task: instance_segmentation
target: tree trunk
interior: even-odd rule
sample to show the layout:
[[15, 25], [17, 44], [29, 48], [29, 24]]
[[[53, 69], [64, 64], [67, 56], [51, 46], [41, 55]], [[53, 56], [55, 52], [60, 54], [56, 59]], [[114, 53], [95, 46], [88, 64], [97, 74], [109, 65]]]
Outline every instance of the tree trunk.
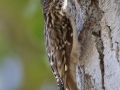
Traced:
[[78, 31], [79, 41], [81, 44], [81, 50], [80, 57], [79, 61], [80, 61], [76, 67], [76, 78], [78, 90], [120, 90], [120, 10], [120, 0], [68, 0], [68, 11], [74, 19], [76, 23], [76, 26]]

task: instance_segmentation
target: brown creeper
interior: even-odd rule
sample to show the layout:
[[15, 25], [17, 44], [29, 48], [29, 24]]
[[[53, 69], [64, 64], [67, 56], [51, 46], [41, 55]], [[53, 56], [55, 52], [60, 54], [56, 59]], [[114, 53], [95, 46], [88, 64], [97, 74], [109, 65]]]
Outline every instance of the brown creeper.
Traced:
[[67, 4], [67, 0], [42, 0], [43, 7], [44, 21], [44, 36], [46, 49], [48, 56], [51, 68], [53, 72], [55, 78], [57, 82], [59, 89], [60, 90], [77, 90], [77, 88], [75, 82], [75, 64], [78, 59], [78, 53], [79, 46], [77, 36], [77, 32], [75, 27], [74, 20], [73, 20], [69, 17], [65, 11], [65, 8]]

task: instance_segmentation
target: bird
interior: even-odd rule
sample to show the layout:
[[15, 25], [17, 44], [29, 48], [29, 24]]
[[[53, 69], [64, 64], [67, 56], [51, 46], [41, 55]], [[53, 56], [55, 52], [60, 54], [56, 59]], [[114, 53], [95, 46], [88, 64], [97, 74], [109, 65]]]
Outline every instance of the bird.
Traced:
[[58, 85], [59, 90], [78, 90], [77, 87], [76, 82], [75, 69], [75, 65], [76, 65], [78, 61], [79, 53], [80, 46], [78, 41], [77, 30], [76, 28], [74, 19], [66, 12], [67, 6], [67, 0], [42, 0], [43, 13], [44, 19], [44, 38], [45, 46], [47, 54], [52, 71]]

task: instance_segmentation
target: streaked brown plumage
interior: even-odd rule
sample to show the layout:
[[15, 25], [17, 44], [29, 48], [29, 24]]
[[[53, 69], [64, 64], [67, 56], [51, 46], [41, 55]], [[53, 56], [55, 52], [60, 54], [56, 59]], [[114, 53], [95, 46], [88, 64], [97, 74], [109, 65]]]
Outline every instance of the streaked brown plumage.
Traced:
[[[75, 49], [78, 47], [74, 45], [79, 44], [75, 42], [77, 41], [76, 36], [74, 36], [76, 33], [73, 29], [71, 20], [70, 19], [66, 14], [67, 14], [62, 8], [65, 0], [43, 0], [42, 2], [43, 6], [44, 22], [44, 35], [45, 41], [46, 51], [48, 55], [50, 65], [53, 73], [58, 85], [59, 89], [60, 90], [77, 90], [77, 87], [75, 85], [75, 80], [73, 80], [73, 79], [75, 75], [71, 75], [71, 73], [73, 73], [75, 74], [74, 70], [69, 69], [73, 66], [73, 69], [75, 69], [74, 64], [72, 64], [70, 63], [78, 60], [72, 60], [78, 58], [78, 52], [77, 52], [73, 49]], [[69, 86], [73, 84], [75, 86]], [[67, 81], [71, 80], [70, 81], [70, 82]]]

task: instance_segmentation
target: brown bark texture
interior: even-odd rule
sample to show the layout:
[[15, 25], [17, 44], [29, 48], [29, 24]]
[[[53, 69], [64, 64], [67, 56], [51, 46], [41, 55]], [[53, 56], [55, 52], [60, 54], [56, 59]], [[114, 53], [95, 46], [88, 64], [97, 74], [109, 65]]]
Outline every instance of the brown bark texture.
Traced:
[[79, 59], [80, 64], [79, 62], [76, 66], [76, 82], [78, 89], [79, 90], [120, 90], [120, 0], [68, 0], [68, 4], [67, 9], [70, 14], [74, 19], [76, 23], [76, 26], [78, 33], [79, 38], [78, 38], [81, 45], [81, 51]]

